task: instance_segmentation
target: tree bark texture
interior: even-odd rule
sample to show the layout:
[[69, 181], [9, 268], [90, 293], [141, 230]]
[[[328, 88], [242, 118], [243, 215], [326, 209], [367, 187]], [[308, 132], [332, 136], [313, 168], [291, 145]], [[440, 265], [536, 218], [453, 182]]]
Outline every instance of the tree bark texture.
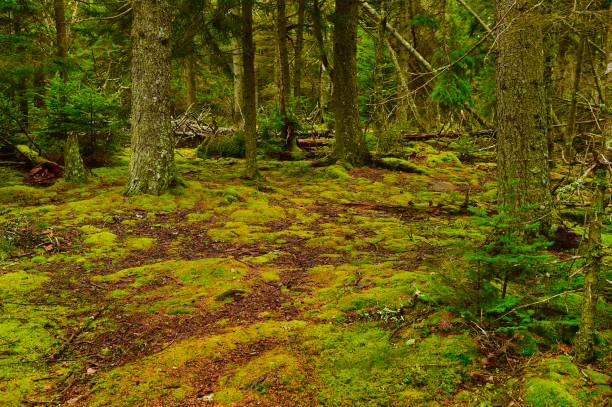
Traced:
[[290, 98], [291, 89], [289, 60], [287, 46], [287, 29], [286, 6], [285, 0], [277, 0], [276, 27], [277, 46], [279, 62], [279, 92], [278, 97], [280, 114], [283, 121], [283, 125], [281, 131], [281, 136], [285, 143], [288, 151], [293, 151], [297, 149], [297, 142], [296, 135], [289, 118], [288, 113], [288, 105]]
[[343, 161], [353, 165], [362, 165], [369, 162], [370, 156], [360, 124], [358, 101], [357, 72], [356, 52], [357, 48], [357, 28], [359, 13], [359, 2], [355, 0], [335, 0], [333, 51], [334, 55], [334, 68], [332, 73], [333, 89], [332, 107], [335, 118], [335, 141], [331, 157], [335, 161]]
[[[527, 222], [539, 222], [544, 226], [551, 223], [552, 207], [552, 198], [549, 190], [546, 93], [544, 78], [545, 63], [544, 58], [544, 37], [536, 15], [519, 10], [514, 0], [498, 0], [496, 6], [497, 18], [500, 23], [498, 38], [498, 52], [496, 73], [497, 115], [497, 140], [498, 188], [499, 202], [512, 216]], [[524, 10], [529, 10], [533, 4], [524, 5]]]
[[160, 195], [175, 181], [174, 165], [174, 140], [171, 127], [170, 96], [171, 61], [170, 56], [171, 10], [169, 0], [134, 0], [133, 5], [134, 15], [132, 31], [133, 48], [132, 63], [132, 127], [131, 156], [126, 194], [131, 195], [142, 193]]
[[242, 81], [243, 71], [242, 54], [242, 50], [239, 39], [235, 38], [232, 41], [232, 58], [233, 80], [233, 93], [234, 91], [233, 110], [234, 123], [238, 129], [244, 128], [244, 121], [242, 105], [243, 94]]
[[302, 68], [303, 61], [302, 58], [304, 39], [305, 14], [306, 8], [306, 0], [297, 0], [298, 2], [296, 37], [294, 52], [293, 90], [293, 95], [297, 100], [301, 95], [301, 90]]
[[243, 99], [242, 108], [244, 120], [245, 141], [246, 153], [246, 165], [245, 176], [249, 179], [255, 179], [259, 177], [259, 173], [257, 165], [257, 145], [256, 122], [256, 94], [255, 71], [255, 47], [253, 39], [253, 0], [242, 0], [241, 6], [242, 16], [242, 34], [241, 39], [243, 68], [242, 83]]
[[575, 342], [575, 353], [579, 361], [588, 362], [594, 359], [595, 355], [596, 313], [598, 294], [598, 283], [602, 268], [602, 261], [604, 254], [602, 242], [602, 227], [608, 202], [609, 190], [609, 173], [605, 165], [599, 164], [594, 176], [595, 187], [593, 199], [589, 213], [588, 250], [587, 255], [589, 262], [585, 275], [583, 293], [583, 300], [580, 327]]
[[[78, 134], [73, 133], [65, 134], [64, 155], [64, 178], [69, 182], [84, 182], [86, 179], [86, 174], [84, 164], [80, 154]], [[68, 46], [67, 31], [65, 17], [65, 4], [64, 0], [54, 0], [54, 9], [56, 32], [56, 53], [59, 61], [61, 75], [64, 82], [67, 82], [69, 78], [68, 69]]]

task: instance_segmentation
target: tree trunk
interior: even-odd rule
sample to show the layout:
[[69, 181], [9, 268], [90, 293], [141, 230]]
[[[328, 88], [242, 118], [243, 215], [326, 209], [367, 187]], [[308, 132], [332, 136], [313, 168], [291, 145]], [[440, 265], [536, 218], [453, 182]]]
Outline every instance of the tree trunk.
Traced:
[[171, 127], [170, 98], [171, 59], [170, 54], [171, 11], [169, 0], [134, 0], [133, 5], [134, 14], [132, 30], [133, 49], [132, 62], [132, 126], [131, 157], [126, 195], [144, 193], [160, 195], [175, 181], [174, 162], [174, 140]]
[[335, 0], [335, 6], [333, 47], [334, 45], [334, 69], [332, 74], [333, 90], [332, 108], [335, 116], [335, 140], [331, 158], [335, 161], [343, 161], [351, 165], [362, 165], [368, 163], [371, 157], [367, 148], [364, 135], [361, 130], [359, 113], [358, 98], [356, 53], [357, 49], [357, 27], [359, 15], [359, 2], [355, 0]]
[[241, 6], [242, 16], [242, 35], [241, 39], [243, 68], [242, 82], [243, 98], [242, 106], [244, 121], [246, 156], [246, 165], [245, 176], [249, 179], [256, 179], [260, 177], [257, 165], [257, 145], [256, 122], [256, 94], [255, 71], [255, 46], [253, 40], [253, 0], [242, 0]]
[[65, 5], [64, 0], [54, 0], [54, 9], [56, 33], [56, 54], [58, 59], [58, 63], [60, 67], [60, 72], [63, 79], [66, 83], [68, 80], [68, 47], [65, 17]]
[[607, 204], [608, 182], [608, 170], [605, 165], [599, 164], [595, 172], [595, 188], [592, 205], [589, 212], [588, 251], [587, 255], [590, 263], [585, 273], [582, 310], [580, 326], [575, 343], [575, 352], [579, 361], [586, 362], [593, 360], [595, 355], [594, 350], [595, 345], [597, 293], [598, 282], [602, 267], [602, 260], [604, 255], [601, 237], [602, 224]]
[[[543, 228], [552, 223], [552, 198], [549, 190], [546, 95], [544, 83], [544, 65], [543, 32], [535, 20], [537, 16], [518, 10], [514, 0], [498, 0], [496, 6], [497, 18], [500, 23], [498, 35], [498, 51], [496, 75], [497, 85], [497, 132], [498, 150], [497, 155], [499, 204], [513, 217], [526, 222], [540, 222]], [[533, 4], [529, 3], [524, 9], [529, 10]]]
[[83, 182], [87, 180], [84, 164], [80, 153], [78, 136], [74, 133], [69, 133], [66, 140], [64, 148], [64, 178], [70, 182]]
[[329, 100], [331, 76], [332, 73], [325, 45], [325, 36], [323, 22], [320, 7], [319, 0], [313, 0], [313, 4], [311, 12], [313, 35], [316, 41], [320, 59], [319, 84], [319, 104], [321, 123], [325, 123], [325, 116], [328, 108]]
[[279, 63], [279, 108], [283, 123], [281, 131], [281, 137], [285, 142], [287, 151], [294, 152], [298, 151], [296, 134], [290, 121], [288, 114], [288, 105], [290, 97], [290, 76], [289, 61], [287, 47], [287, 29], [286, 6], [285, 0], [277, 0], [276, 27], [276, 35]]
[[186, 57], [185, 73], [186, 77], [187, 87], [187, 104], [189, 108], [194, 108], [197, 104], [197, 90], [196, 71], [197, 69], [196, 58], [193, 50], [192, 49]]
[[244, 126], [244, 121], [242, 105], [243, 94], [242, 87], [243, 66], [242, 59], [242, 50], [239, 39], [235, 38], [232, 41], [232, 57], [233, 79], [233, 88], [234, 94], [233, 99], [233, 113], [234, 123], [238, 129], [242, 129]]
[[293, 95], [297, 100], [301, 95], [302, 62], [303, 63], [302, 57], [304, 37], [305, 14], [306, 6], [306, 0], [298, 0], [298, 17], [296, 31], [296, 40], [294, 50], [294, 61], [293, 84]]
[[383, 20], [378, 24], [375, 43], [376, 52], [375, 53], [375, 69], [374, 73], [372, 101], [374, 114], [374, 128], [378, 143], [378, 148], [379, 152], [387, 152], [391, 146], [386, 127], [386, 116], [383, 91], [384, 87], [384, 75], [383, 70], [385, 42], [385, 30], [384, 21], [385, 17], [384, 10], [384, 1], [381, 4], [381, 13]]
[[[64, 178], [69, 182], [84, 182], [86, 179], [86, 174], [84, 164], [80, 154], [78, 134], [73, 133], [65, 134], [64, 155]], [[67, 32], [65, 18], [65, 5], [64, 0], [54, 0], [54, 8], [56, 31], [56, 53], [60, 67], [61, 76], [64, 82], [68, 82], [68, 49]]]

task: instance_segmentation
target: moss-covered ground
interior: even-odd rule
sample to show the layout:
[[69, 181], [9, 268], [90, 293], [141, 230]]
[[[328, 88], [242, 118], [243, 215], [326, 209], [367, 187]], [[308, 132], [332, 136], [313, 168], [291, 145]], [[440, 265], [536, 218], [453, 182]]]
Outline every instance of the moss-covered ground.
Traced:
[[[495, 207], [494, 165], [487, 161], [464, 165], [450, 152], [437, 153], [430, 145], [415, 143], [413, 149], [426, 152], [414, 160], [416, 174], [366, 168], [347, 170], [339, 166], [312, 168], [308, 162], [261, 161], [266, 188], [256, 188], [241, 179], [242, 161], [234, 159], [201, 160], [190, 150], [179, 151], [177, 167], [186, 184], [162, 196], [123, 197], [128, 157], [121, 157], [115, 166], [93, 170], [89, 185], [70, 185], [61, 181], [46, 189], [21, 185], [21, 176], [7, 170], [0, 182], [1, 215], [5, 223], [19, 223], [22, 235], [0, 258], [0, 406], [67, 404], [79, 406], [305, 405], [478, 405], [586, 406], [604, 405], [611, 395], [609, 372], [599, 366], [580, 366], [573, 361], [568, 343], [555, 337], [543, 346], [545, 333], [515, 338], [520, 347], [511, 352], [502, 344], [503, 336], [492, 339], [459, 311], [467, 293], [461, 288], [469, 265], [461, 253], [461, 243], [483, 239], [485, 232], [471, 221], [465, 203], [489, 209]], [[568, 297], [558, 307], [566, 314], [579, 312]]]

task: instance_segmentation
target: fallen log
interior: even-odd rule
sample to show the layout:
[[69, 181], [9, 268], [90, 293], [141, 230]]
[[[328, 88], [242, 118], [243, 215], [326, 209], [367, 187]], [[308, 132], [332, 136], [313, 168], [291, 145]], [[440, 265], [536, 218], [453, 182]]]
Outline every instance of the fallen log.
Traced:
[[429, 133], [423, 133], [419, 132], [411, 133], [403, 133], [402, 138], [406, 140], [418, 141], [427, 140], [447, 138], [448, 139], [458, 138], [463, 135], [478, 136], [494, 136], [495, 132], [493, 129], [486, 129], [470, 132], [451, 132]]

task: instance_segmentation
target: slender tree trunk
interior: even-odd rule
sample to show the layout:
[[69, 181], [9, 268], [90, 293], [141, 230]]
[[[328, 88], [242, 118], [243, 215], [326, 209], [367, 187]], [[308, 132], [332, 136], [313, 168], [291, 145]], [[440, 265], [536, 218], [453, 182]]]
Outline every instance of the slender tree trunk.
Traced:
[[[86, 172], [80, 152], [78, 135], [74, 133], [65, 134], [64, 157], [64, 178], [69, 182], [84, 182], [86, 179]], [[56, 43], [58, 63], [60, 64], [60, 70], [62, 78], [64, 82], [68, 82], [68, 49], [67, 32], [65, 18], [65, 5], [64, 0], [54, 0], [54, 8], [56, 31]]]
[[290, 75], [289, 60], [287, 48], [287, 29], [286, 6], [285, 0], [277, 0], [276, 27], [276, 31], [279, 66], [279, 108], [283, 123], [281, 131], [281, 138], [285, 141], [287, 151], [294, 152], [298, 150], [296, 135], [288, 114], [288, 105], [290, 98]]
[[573, 147], [573, 142], [576, 132], [576, 122], [578, 95], [580, 89], [580, 85], [585, 49], [586, 37], [581, 36], [578, 47], [576, 57], [576, 66], [574, 76], [572, 95], [568, 123], [564, 149], [566, 160], [573, 161], [574, 150]]
[[[498, 150], [497, 155], [499, 204], [513, 216], [527, 222], [540, 222], [543, 228], [552, 224], [552, 198], [549, 190], [546, 93], [544, 83], [544, 65], [543, 33], [536, 21], [536, 17], [518, 9], [514, 0], [498, 0], [496, 5], [497, 9], [497, 18], [500, 23], [498, 38], [498, 51], [496, 75], [497, 83], [497, 132]], [[530, 0], [524, 9], [529, 10], [533, 5]]]
[[367, 148], [364, 135], [361, 129], [359, 113], [358, 98], [356, 53], [357, 49], [357, 27], [359, 15], [359, 2], [355, 0], [335, 0], [334, 29], [334, 67], [332, 78], [334, 86], [332, 103], [335, 119], [335, 141], [332, 153], [332, 159], [336, 161], [343, 161], [351, 165], [362, 165], [368, 163], [371, 157]]
[[321, 123], [325, 122], [325, 117], [328, 107], [331, 83], [332, 70], [325, 45], [325, 35], [319, 0], [313, 0], [313, 4], [311, 12], [313, 35], [315, 38], [319, 54], [321, 65], [320, 64], [319, 87], [319, 106], [321, 114]]
[[384, 77], [383, 66], [384, 62], [385, 36], [385, 29], [384, 22], [385, 18], [384, 5], [384, 1], [381, 4], [381, 14], [383, 17], [382, 21], [378, 24], [375, 45], [376, 50], [375, 55], [375, 65], [373, 91], [372, 100], [374, 115], [374, 128], [378, 143], [378, 151], [387, 152], [390, 147], [389, 138], [387, 134], [386, 121], [386, 116], [383, 91], [384, 87]]
[[126, 195], [144, 193], [160, 195], [176, 180], [174, 165], [174, 139], [171, 127], [170, 102], [171, 59], [170, 55], [171, 9], [169, 0], [133, 0], [134, 13], [132, 31], [133, 46], [132, 65], [132, 128], [131, 157]]
[[[593, 200], [588, 217], [588, 252], [589, 266], [586, 270], [583, 293], [583, 301], [580, 327], [575, 343], [575, 352], [579, 361], [586, 362], [593, 360], [595, 356], [594, 350], [596, 329], [596, 311], [599, 283], [602, 270], [604, 251], [602, 240], [602, 224], [606, 215], [606, 209], [610, 202], [610, 187], [611, 183], [609, 167], [604, 162], [604, 156], [608, 162], [612, 157], [612, 152], [609, 144], [612, 139], [612, 112], [608, 109], [604, 117], [601, 142], [594, 150], [593, 156], [597, 166], [594, 171], [594, 187]], [[609, 25], [607, 31], [602, 34], [606, 37], [607, 67], [605, 61], [601, 61], [605, 69], [602, 85], [603, 96], [609, 100], [612, 93], [612, 26]]]
[[598, 283], [602, 268], [602, 261], [604, 254], [601, 236], [603, 220], [608, 203], [609, 189], [609, 173], [605, 165], [599, 163], [594, 176], [595, 187], [592, 205], [589, 212], [588, 251], [587, 255], [590, 263], [585, 273], [581, 319], [580, 326], [575, 343], [575, 352], [579, 361], [586, 362], [593, 360], [595, 356], [596, 312], [598, 293]]
[[63, 79], [66, 83], [68, 80], [68, 46], [66, 25], [65, 18], [65, 4], [64, 0], [54, 0], [54, 9], [56, 33], [56, 53], [60, 67], [60, 72]]
[[[410, 114], [410, 104], [413, 97], [407, 78], [409, 77], [410, 69], [410, 54], [405, 47], [399, 46], [397, 54], [397, 59], [399, 63], [399, 68], [396, 73], [398, 76], [398, 85], [396, 115], [397, 122], [400, 128], [407, 128]], [[408, 0], [400, 0], [400, 8], [398, 18], [398, 30], [404, 38], [411, 38], [410, 23], [410, 9]]]
[[234, 93], [233, 98], [233, 113], [234, 123], [238, 129], [242, 129], [244, 126], [244, 121], [242, 105], [243, 94], [243, 90], [242, 86], [243, 82], [242, 75], [243, 77], [242, 50], [239, 39], [235, 38], [232, 41], [232, 57], [233, 79], [233, 89]]
[[185, 59], [185, 71], [187, 86], [187, 103], [188, 107], [192, 108], [197, 105], [197, 90], [196, 71], [197, 69], [196, 58], [192, 49]]
[[302, 66], [303, 62], [302, 57], [304, 38], [305, 13], [306, 9], [306, 0], [298, 0], [298, 17], [296, 31], [296, 38], [294, 52], [295, 55], [294, 60], [293, 85], [293, 95], [297, 100], [301, 95]]
[[243, 71], [242, 81], [243, 99], [242, 107], [243, 111], [245, 136], [246, 158], [246, 165], [245, 176], [249, 179], [258, 179], [260, 176], [257, 165], [257, 144], [256, 121], [256, 94], [255, 71], [255, 46], [253, 40], [253, 0], [242, 0], [241, 4], [242, 18], [242, 34], [241, 41], [242, 49]]

